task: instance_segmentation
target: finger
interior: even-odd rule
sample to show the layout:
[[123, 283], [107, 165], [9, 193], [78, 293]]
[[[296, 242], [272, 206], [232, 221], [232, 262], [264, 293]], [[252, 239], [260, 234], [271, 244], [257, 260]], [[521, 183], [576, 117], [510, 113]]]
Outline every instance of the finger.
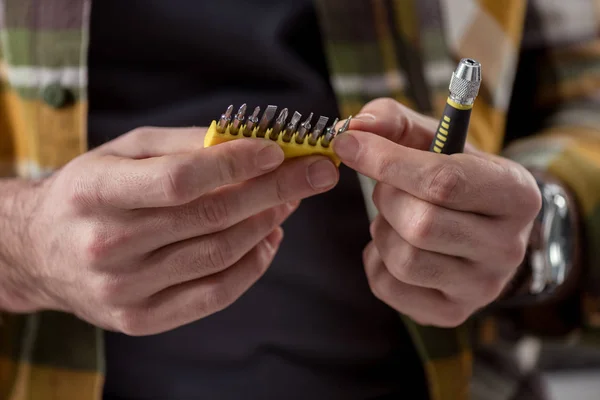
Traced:
[[222, 186], [245, 181], [267, 173], [278, 167], [284, 160], [284, 153], [278, 145], [268, 140], [250, 139], [239, 139], [211, 147], [182, 154], [174, 154], [138, 160], [134, 160], [109, 156], [103, 157], [83, 182], [82, 193], [90, 201], [122, 209], [133, 209], [175, 206], [188, 203], [204, 194]]
[[[204, 196], [198, 200], [178, 208], [165, 208], [157, 210], [138, 210], [136, 213], [137, 225], [144, 225], [139, 228], [143, 233], [139, 238], [145, 242], [140, 248], [154, 248], [185, 239], [221, 231], [265, 210], [286, 203], [296, 201], [325, 192], [335, 186], [339, 178], [339, 171], [332, 162], [322, 156], [313, 156], [290, 160], [274, 172], [237, 185], [227, 186]], [[157, 230], [158, 225], [161, 229]]]
[[474, 261], [496, 262], [496, 265], [505, 265], [520, 261], [515, 259], [524, 255], [526, 243], [519, 235], [521, 229], [509, 221], [501, 221], [470, 213], [451, 210], [426, 202], [407, 193], [393, 188], [388, 185], [377, 185], [373, 195], [374, 203], [381, 214], [399, 234], [402, 238], [417, 248], [442, 254], [460, 257]]
[[503, 280], [499, 274], [493, 275], [486, 272], [482, 265], [457, 258], [419, 249], [406, 241], [382, 217], [377, 217], [372, 226], [373, 241], [381, 258], [390, 274], [396, 279], [409, 285], [439, 290], [451, 299], [458, 302], [479, 302], [483, 304], [496, 298], [501, 292], [503, 285]]
[[215, 275], [182, 284], [168, 289], [155, 295], [145, 304], [135, 309], [128, 309], [126, 316], [122, 320], [126, 321], [122, 330], [134, 335], [145, 335], [161, 333], [203, 318], [227, 308], [247, 291], [265, 272], [271, 263], [282, 238], [282, 230], [278, 228], [235, 265]]
[[367, 132], [354, 131], [345, 133], [338, 137], [334, 146], [335, 151], [346, 165], [367, 176], [407, 192], [425, 201], [456, 210], [475, 212], [492, 216], [529, 215], [537, 213], [539, 195], [532, 192], [538, 190], [516, 170], [480, 157], [463, 154], [449, 156], [417, 150], [395, 144], [386, 139]]
[[437, 128], [437, 122], [432, 118], [422, 115], [392, 99], [386, 98], [382, 98], [371, 101], [364, 106], [359, 114], [350, 122], [350, 130], [355, 130], [369, 132], [373, 133], [401, 145], [417, 149], [428, 150], [433, 139]]
[[[421, 114], [390, 98], [380, 98], [372, 101], [364, 106], [359, 115], [352, 119], [350, 126], [350, 130], [354, 130], [370, 132], [404, 146], [416, 149], [428, 151], [436, 133], [439, 121], [426, 115]], [[479, 154], [480, 152], [471, 145], [466, 143], [464, 152], [468, 154]]]
[[129, 275], [141, 284], [140, 288], [145, 294], [150, 295], [172, 286], [218, 273], [235, 264], [255, 247], [287, 219], [296, 207], [298, 203], [282, 205], [269, 209], [242, 222], [226, 230], [212, 235], [208, 235], [187, 240], [170, 245], [153, 252], [138, 270], [130, 270]]
[[169, 154], [186, 153], [199, 150], [205, 147], [203, 143], [207, 128], [172, 128], [150, 127], [140, 127], [100, 146], [96, 148], [93, 152], [100, 155], [110, 155], [134, 159], [140, 159], [152, 157], [157, 157]]
[[386, 268], [377, 251], [376, 246], [372, 243], [365, 249], [364, 258], [364, 263], [369, 284], [374, 295], [383, 302], [399, 312], [408, 316], [421, 325], [433, 325], [439, 327], [455, 327], [461, 324], [468, 318], [470, 311], [466, 306], [451, 302], [438, 290], [409, 285], [394, 278]]

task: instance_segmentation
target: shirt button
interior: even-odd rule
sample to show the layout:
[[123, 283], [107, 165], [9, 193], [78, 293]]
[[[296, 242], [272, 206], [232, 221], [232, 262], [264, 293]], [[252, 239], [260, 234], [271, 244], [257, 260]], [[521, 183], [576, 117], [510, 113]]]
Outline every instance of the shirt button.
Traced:
[[58, 83], [54, 83], [49, 85], [43, 89], [43, 93], [42, 94], [44, 102], [51, 107], [57, 109], [62, 107], [66, 105], [70, 98], [70, 91]]

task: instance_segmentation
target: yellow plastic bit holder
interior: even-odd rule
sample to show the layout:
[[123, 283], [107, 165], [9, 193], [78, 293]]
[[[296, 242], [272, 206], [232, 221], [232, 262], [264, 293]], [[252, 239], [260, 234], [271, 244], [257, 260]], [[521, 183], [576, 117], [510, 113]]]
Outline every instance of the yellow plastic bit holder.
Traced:
[[267, 130], [264, 138], [257, 138], [256, 135], [258, 128], [253, 129], [251, 136], [245, 136], [246, 125], [242, 126], [236, 135], [230, 134], [230, 128], [229, 126], [223, 134], [217, 131], [217, 121], [213, 121], [210, 126], [206, 134], [204, 141], [204, 147], [207, 148], [215, 145], [233, 140], [246, 138], [247, 139], [253, 138], [256, 139], [270, 140], [277, 143], [282, 149], [286, 159], [314, 155], [320, 155], [329, 157], [338, 168], [342, 162], [332, 149], [331, 144], [326, 148], [321, 144], [322, 138], [319, 138], [315, 146], [308, 144], [308, 138], [307, 136], [302, 144], [298, 144], [295, 140], [297, 132], [292, 137], [289, 143], [282, 140], [282, 134], [279, 135], [277, 140], [270, 139], [272, 128]]

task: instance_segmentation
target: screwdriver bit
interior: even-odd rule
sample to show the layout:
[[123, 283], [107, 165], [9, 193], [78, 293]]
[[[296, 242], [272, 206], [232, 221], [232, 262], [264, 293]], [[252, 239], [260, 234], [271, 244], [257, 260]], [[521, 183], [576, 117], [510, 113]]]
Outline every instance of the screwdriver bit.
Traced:
[[325, 147], [329, 147], [331, 141], [335, 138], [336, 134], [336, 130], [335, 128], [339, 121], [339, 118], [336, 118], [331, 126], [327, 129], [321, 142], [322, 146]]
[[310, 130], [311, 126], [310, 122], [312, 121], [313, 117], [314, 114], [311, 112], [308, 118], [301, 124], [296, 137], [296, 143], [300, 144], [304, 143], [306, 136]]
[[251, 137], [254, 128], [258, 122], [259, 120], [258, 115], [260, 114], [261, 108], [257, 106], [251, 116], [247, 119], [247, 123], [245, 128], [244, 131], [244, 136], [249, 137]]
[[271, 132], [270, 137], [271, 140], [277, 140], [279, 136], [279, 135], [284, 127], [288, 116], [288, 109], [284, 108], [281, 112], [276, 120], [276, 121]]
[[302, 117], [302, 114], [296, 112], [295, 111], [290, 122], [287, 126], [282, 137], [282, 140], [288, 144], [291, 140], [293, 136]]
[[345, 122], [341, 128], [338, 131], [336, 136], [341, 134], [345, 132], [349, 129], [350, 124], [353, 117], [354, 116], [350, 116]]
[[230, 105], [227, 109], [225, 113], [221, 115], [218, 125], [217, 129], [219, 133], [225, 133], [226, 130], [231, 120], [231, 118], [233, 111], [233, 105]]
[[260, 138], [264, 138], [267, 131], [271, 122], [275, 116], [277, 110], [277, 106], [269, 105], [265, 111], [259, 124], [258, 129], [256, 136]]
[[319, 138], [320, 138], [326, 126], [329, 119], [328, 117], [320, 116], [318, 121], [314, 129], [310, 135], [309, 140], [309, 144], [313, 146], [316, 146]]
[[245, 117], [245, 114], [247, 109], [247, 105], [243, 104], [238, 111], [238, 112], [235, 117], [234, 121], [230, 129], [231, 134], [233, 135], [237, 135]]

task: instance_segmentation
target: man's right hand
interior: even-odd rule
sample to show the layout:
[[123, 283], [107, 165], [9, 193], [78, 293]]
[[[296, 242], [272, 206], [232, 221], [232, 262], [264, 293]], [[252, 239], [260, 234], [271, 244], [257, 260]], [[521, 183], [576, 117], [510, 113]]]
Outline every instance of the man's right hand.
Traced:
[[34, 190], [38, 206], [29, 218], [25, 246], [15, 267], [21, 270], [23, 293], [29, 293], [27, 309], [52, 309], [70, 312], [98, 326], [132, 335], [145, 335], [163, 332], [202, 318], [228, 306], [243, 294], [268, 268], [282, 239], [281, 223], [295, 210], [300, 200], [330, 190], [338, 181], [338, 169], [324, 157], [301, 158], [283, 163], [283, 151], [270, 140], [241, 139], [204, 149], [202, 145], [205, 129], [172, 129], [144, 128], [129, 133], [74, 160]]

